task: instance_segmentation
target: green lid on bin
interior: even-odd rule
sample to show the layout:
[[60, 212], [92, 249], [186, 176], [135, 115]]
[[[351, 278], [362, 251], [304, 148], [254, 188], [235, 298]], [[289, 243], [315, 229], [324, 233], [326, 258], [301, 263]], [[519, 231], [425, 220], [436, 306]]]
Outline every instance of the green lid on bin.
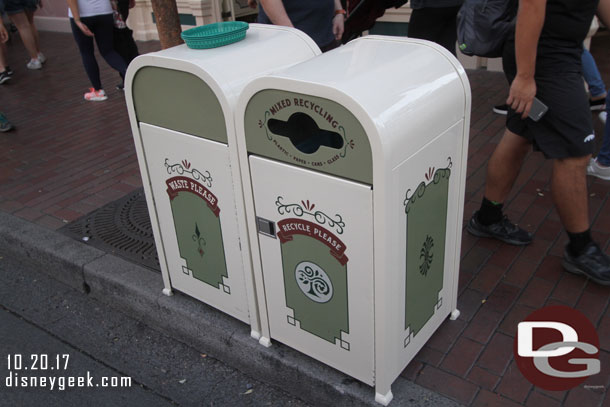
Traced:
[[214, 48], [227, 45], [244, 39], [247, 31], [249, 27], [248, 23], [239, 21], [232, 21], [230, 22], [220, 22], [196, 27], [185, 31], [181, 33], [181, 37], [186, 43], [189, 48], [196, 49], [205, 49]]

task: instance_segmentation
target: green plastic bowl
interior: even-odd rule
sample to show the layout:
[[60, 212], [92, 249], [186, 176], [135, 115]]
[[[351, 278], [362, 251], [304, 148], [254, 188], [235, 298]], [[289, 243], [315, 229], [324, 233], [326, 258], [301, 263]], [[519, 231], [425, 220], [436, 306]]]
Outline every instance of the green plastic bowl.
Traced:
[[181, 33], [181, 37], [186, 43], [189, 48], [196, 49], [206, 49], [224, 46], [244, 39], [247, 31], [249, 27], [248, 23], [239, 21], [233, 21], [229, 22], [222, 22], [204, 25], [187, 30]]

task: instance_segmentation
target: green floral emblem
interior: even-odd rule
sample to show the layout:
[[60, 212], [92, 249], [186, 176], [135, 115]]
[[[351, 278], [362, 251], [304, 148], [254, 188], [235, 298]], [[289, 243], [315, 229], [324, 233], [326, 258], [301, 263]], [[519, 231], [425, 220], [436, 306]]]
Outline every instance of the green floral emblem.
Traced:
[[432, 237], [428, 235], [420, 251], [420, 259], [422, 262], [419, 267], [420, 273], [426, 277], [429, 269], [430, 269], [433, 259], [433, 255], [432, 250], [434, 246], [434, 241]]

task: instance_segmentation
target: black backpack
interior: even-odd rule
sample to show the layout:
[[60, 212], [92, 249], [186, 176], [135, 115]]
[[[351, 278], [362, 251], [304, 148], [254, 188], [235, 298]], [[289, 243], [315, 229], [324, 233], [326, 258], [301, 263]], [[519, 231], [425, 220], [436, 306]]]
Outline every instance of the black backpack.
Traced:
[[494, 58], [502, 56], [502, 52], [505, 41], [514, 29], [519, 0], [465, 0], [457, 16], [457, 32], [458, 46], [461, 52], [466, 55]]

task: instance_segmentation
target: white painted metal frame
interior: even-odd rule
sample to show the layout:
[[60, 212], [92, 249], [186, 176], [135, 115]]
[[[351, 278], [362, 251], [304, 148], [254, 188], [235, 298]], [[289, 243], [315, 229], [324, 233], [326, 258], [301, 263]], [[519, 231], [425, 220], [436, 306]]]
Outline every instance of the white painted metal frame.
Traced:
[[266, 312], [259, 312], [251, 266], [250, 248], [246, 229], [245, 212], [235, 130], [234, 113], [238, 95], [246, 84], [255, 78], [292, 65], [320, 54], [319, 47], [306, 35], [297, 29], [267, 25], [251, 24], [245, 39], [229, 46], [205, 50], [193, 50], [184, 45], [140, 56], [132, 61], [127, 72], [125, 80], [125, 91], [129, 116], [137, 155], [164, 283], [163, 294], [172, 295], [172, 284], [168, 268], [168, 261], [159, 224], [159, 215], [156, 210], [151, 187], [151, 179], [148, 169], [147, 157], [143, 148], [143, 141], [133, 102], [132, 85], [136, 72], [143, 67], [152, 66], [188, 72], [198, 77], [209, 86], [217, 97], [223, 111], [227, 133], [231, 171], [241, 246], [241, 256], [245, 281], [252, 337], [259, 340], [262, 332], [269, 332]]
[[[344, 224], [344, 233], [336, 234], [347, 249], [347, 288], [349, 333], [342, 332], [340, 340], [331, 343], [288, 323], [286, 315], [292, 311], [286, 304], [285, 296], [265, 295], [268, 302], [268, 315], [274, 338], [304, 352], [310, 351], [309, 355], [370, 385], [374, 385], [373, 334], [373, 276], [370, 272], [373, 267], [373, 252], [372, 191], [370, 186], [268, 159], [250, 156], [250, 164], [257, 216], [276, 222], [291, 215], [282, 216], [277, 212], [276, 200], [279, 194], [287, 204], [307, 200], [317, 208], [332, 216], [339, 213]], [[259, 234], [258, 239], [264, 272], [265, 290], [274, 293], [284, 292], [282, 257], [279, 239]], [[311, 342], [318, 343], [312, 354]]]
[[[248, 298], [252, 297], [252, 293], [247, 294], [246, 274], [242, 256], [231, 255], [240, 251], [240, 235], [237, 220], [237, 205], [233, 189], [233, 180], [229, 163], [229, 150], [228, 145], [140, 122], [140, 130], [148, 166], [147, 171], [151, 178], [157, 181], [151, 185], [160, 231], [163, 236], [163, 247], [167, 264], [167, 270], [173, 287], [196, 298], [205, 299], [205, 302], [247, 323], [250, 321]], [[177, 175], [168, 173], [164, 165], [166, 158], [171, 166], [186, 159], [191, 168], [211, 175], [212, 182], [204, 185], [217, 198], [220, 209], [219, 217], [222, 228], [222, 238], [228, 277], [224, 278], [219, 288], [213, 287], [202, 281], [195, 279], [188, 270], [187, 263], [180, 255], [170, 200], [166, 191], [167, 187], [165, 180]]]
[[[358, 119], [369, 137], [373, 158], [373, 209], [374, 273], [374, 372], [376, 401], [386, 406], [392, 399], [391, 384], [406, 364], [419, 350], [425, 341], [417, 341], [397, 356], [395, 329], [391, 326], [404, 321], [404, 310], [397, 309], [396, 302], [401, 300], [396, 291], [399, 284], [395, 278], [397, 254], [391, 250], [397, 224], [395, 217], [397, 201], [393, 190], [400, 187], [395, 169], [408, 158], [447, 131], [455, 132], [458, 139], [455, 154], [451, 212], [461, 222], [463, 212], [471, 102], [470, 87], [465, 71], [455, 57], [438, 45], [426, 41], [391, 37], [369, 36], [354, 41], [345, 46], [271, 76], [259, 78], [245, 88], [237, 104], [237, 117], [243, 117], [248, 101], [258, 92], [265, 89], [277, 89], [325, 98], [342, 105]], [[244, 184], [244, 196], [246, 204], [246, 217], [252, 248], [253, 270], [260, 310], [268, 309], [260, 249], [257, 245], [255, 200], [251, 185]], [[452, 263], [446, 264], [448, 299], [443, 314], [426, 335], [430, 335], [449, 313], [454, 320], [459, 314], [457, 307], [457, 295], [461, 239], [461, 223], [454, 226], [452, 236], [448, 236], [446, 252], [455, 253]], [[245, 140], [244, 122], [238, 120], [236, 124], [239, 155], [243, 180], [252, 180]], [[263, 343], [270, 345], [264, 338], [272, 338], [272, 332], [263, 331]]]

